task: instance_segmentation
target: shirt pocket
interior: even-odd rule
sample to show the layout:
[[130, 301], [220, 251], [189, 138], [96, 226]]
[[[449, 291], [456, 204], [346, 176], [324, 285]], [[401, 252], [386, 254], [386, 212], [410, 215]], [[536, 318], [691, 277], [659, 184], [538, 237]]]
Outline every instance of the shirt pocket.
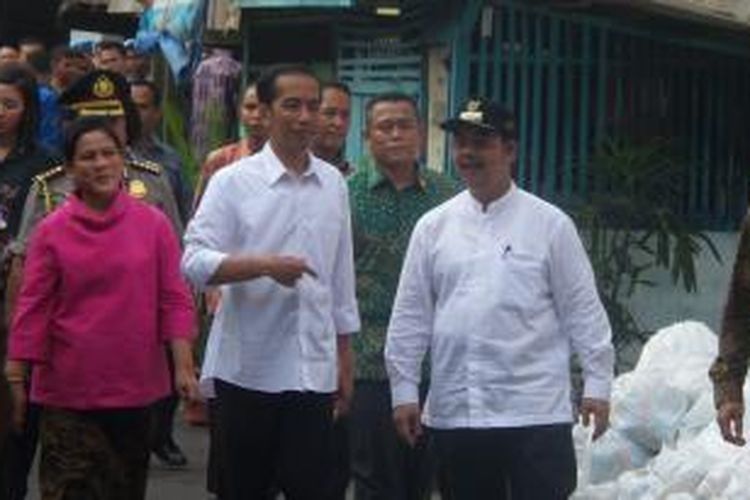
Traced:
[[546, 263], [543, 259], [532, 254], [521, 252], [516, 252], [506, 249], [501, 255], [497, 264], [493, 266], [492, 279], [497, 298], [502, 305], [516, 309], [525, 310], [533, 310], [542, 306], [550, 295]]

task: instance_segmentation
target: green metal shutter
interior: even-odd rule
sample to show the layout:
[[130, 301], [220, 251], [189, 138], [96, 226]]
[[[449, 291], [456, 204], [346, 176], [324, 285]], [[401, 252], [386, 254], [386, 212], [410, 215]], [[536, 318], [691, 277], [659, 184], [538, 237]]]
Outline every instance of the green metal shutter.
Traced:
[[487, 95], [506, 104], [518, 114], [520, 135], [517, 183], [549, 199], [560, 200], [587, 195], [587, 164], [595, 148], [607, 137], [635, 137], [658, 133], [672, 140], [691, 167], [688, 178], [674, 180], [686, 184], [685, 216], [707, 228], [734, 228], [747, 206], [749, 148], [740, 131], [747, 130], [750, 100], [746, 84], [750, 78], [750, 52], [745, 47], [680, 38], [647, 26], [635, 26], [619, 19], [608, 19], [565, 13], [512, 0], [494, 0], [492, 8], [479, 1], [471, 2], [472, 17], [464, 19], [453, 42], [453, 80], [451, 95], [453, 109], [468, 96]]

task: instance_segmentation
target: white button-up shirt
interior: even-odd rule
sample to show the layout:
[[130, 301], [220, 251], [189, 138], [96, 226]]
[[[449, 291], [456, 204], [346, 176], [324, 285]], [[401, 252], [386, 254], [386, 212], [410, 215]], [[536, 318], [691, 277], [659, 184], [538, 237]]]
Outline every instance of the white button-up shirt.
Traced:
[[385, 353], [394, 406], [417, 402], [421, 360], [429, 348], [431, 365], [430, 387], [423, 413], [423, 422], [435, 428], [469, 428], [510, 427], [571, 422], [569, 362], [571, 349], [579, 355], [584, 374], [586, 397], [609, 399], [614, 359], [609, 322], [597, 294], [592, 269], [572, 221], [561, 210], [514, 186], [502, 197], [489, 205], [485, 212], [467, 190], [424, 215], [415, 228], [408, 248], [389, 327]]
[[287, 288], [266, 277], [221, 286], [222, 300], [210, 331], [201, 377], [203, 391], [211, 396], [213, 379], [218, 378], [245, 388], [267, 392], [296, 391], [334, 392], [337, 385], [336, 335], [358, 331], [360, 326], [355, 295], [350, 215], [346, 182], [336, 168], [310, 155], [309, 169], [301, 176], [288, 172], [268, 143], [262, 151], [218, 172], [212, 179], [186, 232], [182, 268], [185, 275], [197, 286], [204, 287], [227, 256], [273, 254], [303, 257], [318, 277], [304, 275], [293, 288]]

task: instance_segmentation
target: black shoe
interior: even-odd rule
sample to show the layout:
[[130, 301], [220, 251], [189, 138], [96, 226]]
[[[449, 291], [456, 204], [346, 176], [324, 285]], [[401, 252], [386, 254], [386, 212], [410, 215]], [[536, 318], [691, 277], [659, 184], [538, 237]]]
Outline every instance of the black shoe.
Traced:
[[157, 457], [162, 464], [171, 467], [183, 467], [187, 465], [188, 461], [181, 449], [173, 442], [169, 442], [152, 450], [153, 454]]

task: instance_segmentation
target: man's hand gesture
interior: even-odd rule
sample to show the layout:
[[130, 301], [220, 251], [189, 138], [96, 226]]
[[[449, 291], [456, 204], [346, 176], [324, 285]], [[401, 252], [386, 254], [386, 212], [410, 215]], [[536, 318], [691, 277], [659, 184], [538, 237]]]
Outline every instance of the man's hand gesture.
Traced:
[[608, 429], [609, 425], [610, 403], [605, 400], [590, 398], [583, 398], [580, 407], [580, 414], [583, 426], [588, 427], [593, 419], [594, 431], [592, 436], [593, 440], [598, 439]]
[[394, 422], [398, 435], [408, 443], [413, 448], [423, 433], [421, 422], [421, 413], [418, 403], [410, 403], [408, 404], [400, 405], [395, 408], [393, 414]]
[[286, 287], [294, 287], [296, 283], [305, 273], [315, 278], [318, 275], [310, 268], [305, 260], [301, 258], [289, 256], [275, 256], [270, 259], [268, 271], [267, 275], [280, 284]]

